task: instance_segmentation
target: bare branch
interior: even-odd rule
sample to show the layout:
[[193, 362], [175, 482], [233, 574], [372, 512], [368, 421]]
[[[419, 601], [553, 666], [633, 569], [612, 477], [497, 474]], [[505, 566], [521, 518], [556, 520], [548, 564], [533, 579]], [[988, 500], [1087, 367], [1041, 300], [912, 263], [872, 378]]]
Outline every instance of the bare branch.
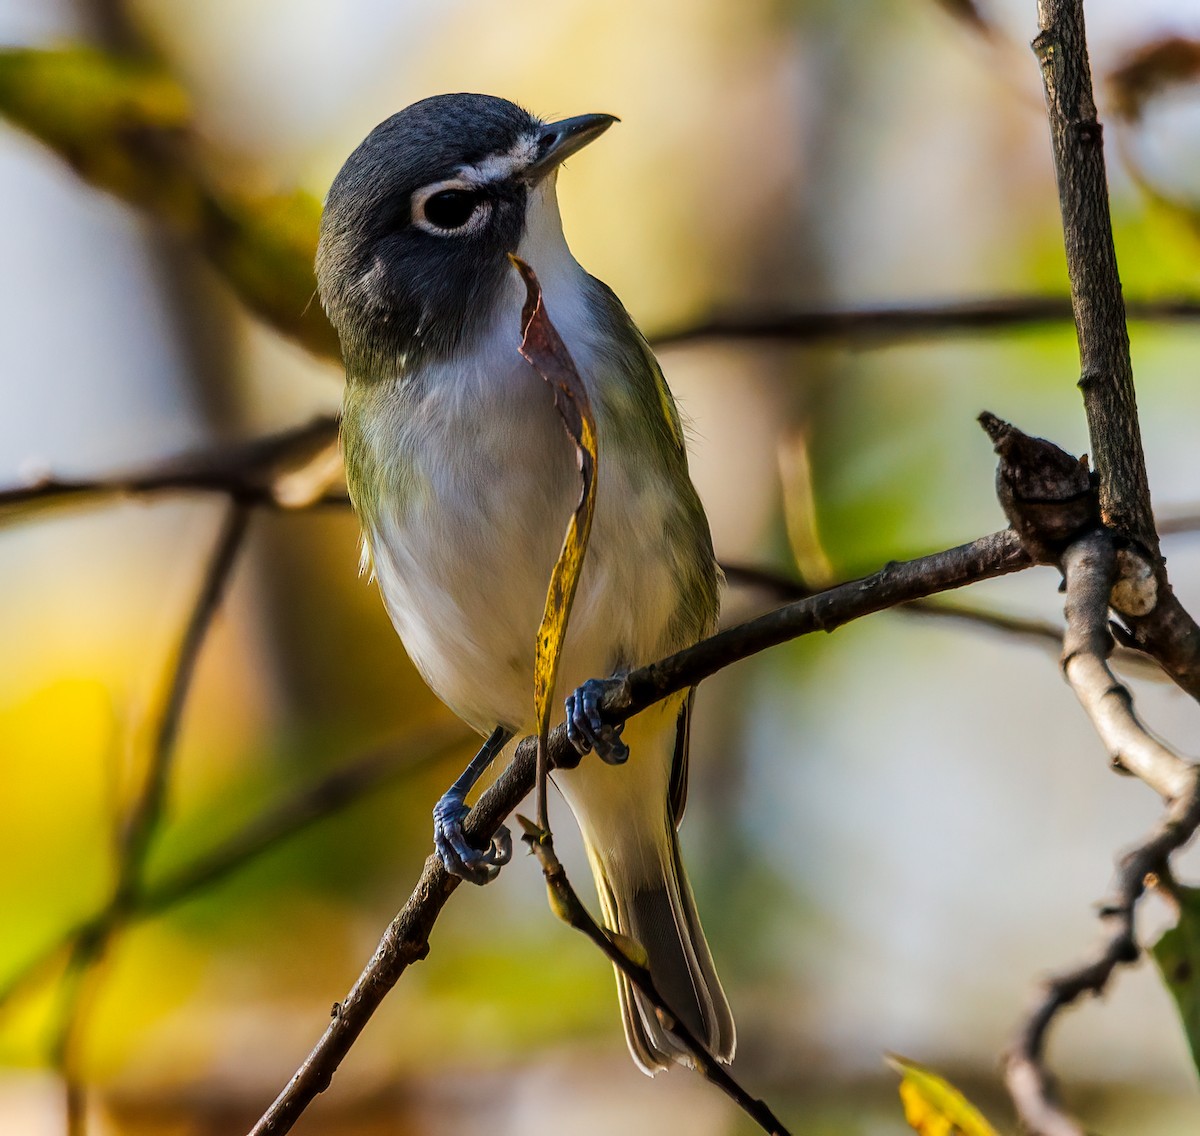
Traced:
[[[468, 741], [467, 730], [456, 723], [441, 727], [423, 728], [346, 763], [303, 790], [271, 807], [221, 843], [149, 884], [140, 883], [124, 909], [127, 924], [150, 918], [215, 885], [319, 821], [337, 813], [395, 779], [418, 772]], [[101, 910], [70, 927], [12, 974], [0, 988], [0, 1010], [33, 984], [45, 978], [63, 954], [75, 951], [77, 942], [95, 939], [114, 919], [112, 899]]]
[[1117, 967], [1135, 962], [1141, 956], [1135, 928], [1135, 907], [1146, 889], [1148, 877], [1167, 871], [1170, 855], [1185, 845], [1200, 826], [1200, 780], [1191, 766], [1191, 782], [1186, 791], [1174, 800], [1145, 840], [1120, 859], [1113, 897], [1101, 908], [1101, 918], [1111, 927], [1092, 957], [1078, 966], [1046, 979], [1005, 1061], [1005, 1081], [1023, 1124], [1035, 1136], [1086, 1136], [1085, 1130], [1056, 1102], [1053, 1081], [1045, 1066], [1044, 1053], [1048, 1030], [1059, 1013], [1085, 994], [1101, 995]]
[[[613, 725], [736, 661], [780, 643], [817, 631], [830, 631], [857, 618], [934, 593], [1026, 568], [1031, 562], [1011, 530], [983, 537], [969, 544], [907, 562], [888, 565], [873, 576], [835, 587], [719, 634], [673, 656], [615, 680], [601, 702], [605, 720]], [[385, 996], [410, 964], [428, 955], [430, 933], [441, 910], [461, 881], [447, 873], [436, 854], [430, 856], [409, 900], [387, 928], [373, 956], [343, 1002], [336, 1004], [331, 1022], [291, 1080], [252, 1129], [252, 1136], [280, 1136], [290, 1130], [309, 1103], [330, 1085], [334, 1073]], [[537, 745], [532, 737], [520, 742], [509, 765], [483, 794], [463, 825], [467, 836], [477, 847], [485, 848], [501, 823], [534, 786]], [[552, 764], [572, 764], [579, 758], [561, 725], [550, 734], [548, 748]]]
[[668, 1004], [658, 989], [645, 962], [632, 957], [634, 952], [640, 952], [644, 961], [644, 947], [623, 936], [618, 936], [599, 926], [578, 897], [554, 851], [552, 833], [518, 816], [525, 831], [524, 840], [541, 864], [553, 912], [570, 926], [584, 934], [653, 1005], [664, 1025], [686, 1048], [704, 1077], [723, 1091], [764, 1131], [775, 1136], [790, 1136], [787, 1130], [764, 1101], [750, 1095], [692, 1032], [684, 1021]]
[[[937, 302], [844, 309], [716, 314], [698, 323], [650, 336], [655, 349], [715, 340], [759, 342], [799, 345], [842, 343], [868, 347], [943, 336], [1043, 326], [1068, 321], [1073, 315], [1070, 298], [1050, 296], [991, 297], [977, 301]], [[1152, 322], [1190, 322], [1200, 319], [1200, 302], [1190, 298], [1129, 301], [1128, 314], [1131, 319]]]
[[161, 706], [141, 788], [122, 829], [114, 885], [103, 917], [73, 939], [61, 994], [51, 1056], [64, 1077], [68, 1136], [82, 1136], [86, 1129], [86, 1090], [78, 1071], [79, 1053], [93, 997], [101, 979], [98, 967], [126, 923], [132, 899], [142, 877], [146, 855], [162, 817], [180, 717], [201, 648], [246, 532], [248, 513], [244, 505], [231, 503], [169, 672], [166, 694]]
[[[989, 631], [1008, 639], [1018, 640], [1050, 650], [1056, 659], [1061, 656], [1063, 628], [1051, 622], [939, 599], [910, 601], [893, 609], [898, 614], [944, 622], [957, 622], [971, 628]], [[722, 567], [728, 583], [765, 592], [778, 602], [790, 602], [813, 593], [801, 583], [786, 576], [753, 566], [723, 563]], [[1110, 657], [1125, 671], [1135, 673], [1141, 678], [1158, 682], [1169, 681], [1162, 668], [1152, 657], [1138, 650], [1117, 646]]]
[[[0, 491], [0, 515], [22, 516], [26, 508], [42, 508], [57, 504], [74, 503], [99, 496], [155, 494], [168, 491], [215, 492], [226, 494], [240, 504], [281, 508], [288, 507], [275, 495], [278, 481], [337, 442], [337, 421], [331, 417], [319, 417], [304, 425], [235, 446], [164, 462], [143, 471], [95, 479], [69, 480], [46, 478]], [[324, 496], [309, 504], [348, 504], [343, 493]]]
[[1151, 558], [1158, 594], [1151, 610], [1130, 612], [1117, 605], [1129, 628], [1131, 641], [1156, 658], [1181, 687], [1200, 700], [1200, 629], [1172, 592], [1161, 556], [1152, 512], [1138, 419], [1124, 308], [1113, 243], [1100, 123], [1096, 119], [1081, 0], [1039, 0], [1040, 32], [1032, 44], [1041, 66], [1050, 122], [1070, 282], [1081, 361], [1081, 386], [1088, 421], [1092, 456], [1098, 475], [1101, 511], [1106, 524], [1119, 535], [1139, 544]]
[[1123, 535], [1136, 540], [1152, 553], [1158, 549], [1139, 426], [1124, 308], [1112, 236], [1101, 127], [1096, 117], [1081, 0], [1038, 0], [1040, 32], [1032, 44], [1041, 66], [1051, 131], [1073, 305], [1081, 359], [1080, 381], [1088, 422], [1093, 461], [1100, 478], [1100, 503], [1105, 522]]
[[[894, 610], [900, 613], [959, 622], [988, 629], [1004, 635], [1027, 640], [1059, 652], [1062, 644], [1062, 629], [1053, 623], [941, 600], [916, 600], [897, 606]], [[793, 602], [811, 595], [813, 591], [798, 581], [781, 574], [755, 566], [724, 562], [721, 566], [728, 584], [761, 590], [780, 602]], [[1124, 653], [1132, 658], [1138, 658], [1133, 651]]]
[[247, 529], [249, 514], [246, 505], [235, 503], [230, 506], [171, 667], [169, 684], [156, 729], [145, 779], [139, 796], [121, 834], [120, 863], [115, 899], [119, 908], [131, 897], [140, 880], [147, 851], [161, 819], [181, 715], [200, 652], [230, 576]]
[[1135, 932], [1135, 912], [1148, 875], [1168, 871], [1170, 855], [1191, 839], [1200, 823], [1200, 767], [1185, 761], [1154, 739], [1137, 719], [1128, 690], [1115, 679], [1106, 661], [1112, 643], [1108, 628], [1109, 596], [1118, 577], [1117, 552], [1112, 534], [1100, 529], [1080, 538], [1065, 552], [1062, 560], [1066, 590], [1062, 669], [1105, 745], [1115, 767], [1140, 777], [1169, 803], [1163, 818], [1150, 835], [1120, 862], [1114, 897], [1102, 909], [1102, 918], [1112, 926], [1092, 959], [1047, 981], [1006, 1059], [1006, 1082], [1023, 1123], [1035, 1136], [1085, 1136], [1082, 1127], [1056, 1103], [1053, 1081], [1044, 1063], [1045, 1038], [1057, 1014], [1085, 994], [1101, 994], [1118, 966], [1135, 962], [1141, 955]]
[[1139, 777], [1169, 802], [1187, 793], [1195, 781], [1195, 768], [1154, 739], [1136, 717], [1129, 691], [1115, 678], [1106, 661], [1113, 642], [1108, 629], [1109, 596], [1117, 577], [1117, 556], [1111, 535], [1103, 530], [1075, 542], [1062, 558], [1066, 588], [1066, 630], [1063, 640], [1062, 668], [1065, 675], [1104, 744], [1115, 767]]

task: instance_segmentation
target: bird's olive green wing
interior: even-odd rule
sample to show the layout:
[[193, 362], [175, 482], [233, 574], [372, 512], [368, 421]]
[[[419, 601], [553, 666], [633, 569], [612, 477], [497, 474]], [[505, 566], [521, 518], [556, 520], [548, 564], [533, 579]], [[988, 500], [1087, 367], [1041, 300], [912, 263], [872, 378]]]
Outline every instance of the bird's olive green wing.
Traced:
[[669, 801], [672, 818], [677, 828], [681, 822], [686, 807], [689, 767], [690, 729], [690, 721], [695, 692], [694, 688], [689, 691], [678, 715], [675, 748], [669, 787]]

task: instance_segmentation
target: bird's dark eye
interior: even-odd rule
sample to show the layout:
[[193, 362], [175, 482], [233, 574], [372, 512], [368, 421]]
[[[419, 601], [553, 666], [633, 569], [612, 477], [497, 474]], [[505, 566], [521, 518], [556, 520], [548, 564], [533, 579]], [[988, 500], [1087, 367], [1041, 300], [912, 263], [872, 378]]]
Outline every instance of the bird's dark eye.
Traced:
[[456, 189], [447, 189], [431, 195], [424, 203], [424, 216], [429, 223], [440, 229], [451, 231], [462, 227], [468, 222], [479, 204], [481, 196], [478, 192]]

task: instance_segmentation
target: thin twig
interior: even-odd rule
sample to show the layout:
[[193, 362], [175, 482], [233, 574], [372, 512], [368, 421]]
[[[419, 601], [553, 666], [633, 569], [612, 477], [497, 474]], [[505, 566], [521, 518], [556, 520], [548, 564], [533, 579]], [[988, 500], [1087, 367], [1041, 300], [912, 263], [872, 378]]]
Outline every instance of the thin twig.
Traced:
[[525, 831], [524, 839], [538, 859], [547, 885], [552, 909], [558, 917], [591, 940], [613, 964], [653, 1005], [664, 1027], [678, 1039], [693, 1058], [696, 1068], [712, 1083], [722, 1090], [764, 1131], [775, 1136], [790, 1136], [787, 1130], [765, 1102], [752, 1096], [710, 1052], [666, 1001], [659, 991], [645, 962], [634, 958], [627, 950], [638, 950], [644, 957], [644, 948], [623, 937], [619, 940], [597, 924], [574, 890], [554, 850], [552, 833], [519, 817]]
[[[1035, 327], [1069, 321], [1073, 316], [1070, 298], [1053, 296], [990, 297], [976, 301], [888, 305], [850, 309], [716, 314], [696, 324], [662, 332], [650, 337], [655, 349], [713, 340], [763, 342], [796, 345], [835, 343], [867, 347], [955, 334], [975, 334], [981, 331]], [[1200, 301], [1186, 298], [1127, 302], [1129, 319], [1151, 322], [1189, 322], [1200, 319]]]
[[1044, 1062], [1045, 1038], [1058, 1013], [1085, 994], [1101, 994], [1118, 966], [1135, 962], [1141, 955], [1135, 932], [1135, 911], [1149, 874], [1166, 871], [1171, 854], [1189, 841], [1200, 825], [1200, 767], [1183, 760], [1152, 737], [1134, 715], [1131, 696], [1109, 670], [1106, 658], [1112, 643], [1108, 628], [1109, 594], [1118, 572], [1113, 535], [1104, 529], [1081, 537], [1062, 556], [1066, 591], [1062, 670], [1104, 743], [1114, 765], [1142, 779], [1168, 801], [1163, 817], [1145, 840], [1119, 862], [1114, 898], [1100, 912], [1111, 928], [1091, 960], [1047, 980], [1006, 1058], [1006, 1082], [1023, 1123], [1036, 1136], [1084, 1136], [1084, 1129], [1056, 1102], [1053, 1080]]
[[[118, 495], [151, 495], [168, 491], [222, 493], [241, 504], [281, 508], [296, 507], [280, 501], [275, 492], [279, 478], [337, 441], [337, 421], [331, 417], [318, 417], [303, 425], [237, 445], [158, 463], [145, 470], [99, 478], [79, 479], [39, 478], [27, 484], [0, 490], [0, 518], [24, 516], [27, 510], [83, 501], [91, 498]], [[349, 504], [344, 493], [328, 493], [304, 504]]]
[[[873, 576], [827, 590], [708, 639], [665, 660], [633, 672], [606, 692], [601, 704], [604, 720], [614, 726], [672, 693], [689, 687], [733, 662], [774, 645], [817, 631], [830, 631], [857, 618], [934, 593], [1020, 570], [1031, 564], [1013, 532], [1005, 530], [957, 548], [886, 567]], [[429, 954], [429, 936], [441, 910], [461, 881], [447, 873], [436, 854], [429, 856], [412, 895], [385, 932], [375, 952], [344, 1001], [338, 1003], [329, 1026], [282, 1091], [252, 1129], [252, 1136], [280, 1136], [289, 1130], [314, 1098], [328, 1087], [335, 1072], [384, 997], [410, 965]], [[526, 738], [518, 745], [508, 766], [482, 796], [464, 823], [464, 832], [476, 847], [485, 848], [501, 823], [535, 785], [536, 739]], [[561, 724], [550, 734], [548, 747], [551, 763], [572, 763], [578, 757]]]
[[[423, 728], [351, 761], [261, 814], [227, 839], [150, 883], [142, 882], [126, 904], [126, 925], [153, 917], [219, 883], [314, 824], [337, 813], [398, 778], [417, 773], [467, 742], [469, 732], [456, 722], [442, 727]], [[101, 933], [113, 918], [111, 899], [102, 909], [68, 928], [10, 976], [0, 988], [0, 1010], [41, 979], [64, 953]]]
[[1172, 802], [1148, 836], [1120, 860], [1112, 896], [1099, 912], [1110, 929], [1090, 959], [1045, 981], [1005, 1061], [1005, 1081], [1021, 1121], [1034, 1136], [1085, 1136], [1085, 1129], [1055, 1101], [1054, 1082], [1045, 1065], [1044, 1053], [1048, 1030], [1059, 1013], [1085, 994], [1101, 995], [1117, 967], [1133, 963], [1141, 956], [1135, 928], [1135, 909], [1147, 885], [1147, 878], [1165, 871], [1171, 855], [1189, 841], [1200, 826], [1200, 780], [1193, 774], [1191, 785], [1185, 793]]
[[1169, 802], [1186, 793], [1194, 781], [1194, 767], [1154, 739], [1136, 717], [1129, 691], [1115, 678], [1106, 661], [1112, 642], [1108, 626], [1109, 596], [1117, 577], [1116, 551], [1111, 534], [1101, 530], [1075, 542], [1063, 556], [1066, 597], [1062, 663], [1063, 672], [1105, 746], [1114, 767], [1137, 776]]
[[199, 654], [243, 540], [249, 516], [246, 505], [231, 503], [176, 653], [168, 669], [167, 689], [159, 711], [142, 786], [121, 830], [115, 879], [105, 917], [73, 940], [50, 1057], [64, 1075], [68, 1136], [82, 1136], [86, 1128], [86, 1093], [78, 1071], [79, 1054], [92, 997], [99, 981], [98, 967], [125, 923], [145, 866], [145, 858], [163, 814], [180, 718]]
[[[1060, 651], [1062, 639], [1062, 629], [1053, 623], [965, 605], [943, 600], [915, 600], [895, 608], [898, 612], [962, 622], [1033, 642]], [[722, 568], [727, 582], [732, 585], [746, 587], [766, 592], [779, 602], [793, 602], [815, 593], [802, 582], [757, 566], [722, 562]]]
[[170, 679], [155, 731], [148, 768], [140, 794], [123, 827], [120, 845], [120, 870], [114, 898], [119, 907], [131, 898], [141, 878], [147, 851], [161, 821], [182, 712], [207, 633], [218, 608], [246, 533], [250, 515], [248, 507], [241, 503], [232, 503], [228, 510], [170, 670]]

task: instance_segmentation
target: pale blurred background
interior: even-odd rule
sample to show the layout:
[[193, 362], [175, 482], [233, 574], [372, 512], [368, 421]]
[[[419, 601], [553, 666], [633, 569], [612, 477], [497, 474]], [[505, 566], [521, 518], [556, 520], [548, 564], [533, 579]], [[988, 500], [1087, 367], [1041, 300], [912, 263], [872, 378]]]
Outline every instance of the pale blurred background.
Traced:
[[[635, 0], [488, 3], [484, 0], [136, 0], [129, 20], [190, 89], [211, 164], [321, 196], [345, 156], [378, 120], [427, 94], [462, 89], [505, 95], [548, 117], [604, 110], [623, 120], [559, 178], [566, 232], [578, 260], [613, 286], [651, 337], [720, 311], [785, 310], [1066, 292], [1056, 199], [1033, 37], [1034, 0], [994, 0], [990, 41], [929, 0]], [[707, 930], [739, 1024], [738, 1074], [801, 1134], [907, 1132], [882, 1053], [895, 1050], [949, 1073], [1011, 1131], [995, 1067], [1039, 974], [1077, 958], [1091, 945], [1114, 854], [1152, 824], [1158, 804], [1141, 785], [1116, 778], [1045, 650], [971, 628], [895, 612], [770, 653], [708, 682], [700, 695], [684, 846]], [[95, 475], [308, 420], [339, 405], [341, 373], [250, 318], [186, 245], [92, 188], [29, 137], [0, 124], [0, 488], [40, 474]], [[96, 1134], [243, 1132], [307, 1053], [416, 878], [430, 842], [429, 808], [463, 762], [465, 748], [375, 792], [259, 857], [223, 882], [121, 934], [95, 977], [77, 1046]], [[1072, 327], [1061, 325], [891, 344], [804, 347], [707, 341], [662, 352], [663, 367], [691, 424], [694, 470], [723, 560], [790, 572], [778, 447], [803, 437], [823, 549], [839, 578], [1000, 528], [988, 443], [972, 419], [986, 407], [1079, 453], [1087, 450]], [[0, 912], [0, 984], [104, 901], [112, 882], [112, 824], [222, 513], [219, 498], [160, 497], [9, 520], [0, 531]], [[748, 1123], [696, 1075], [642, 1078], [625, 1054], [608, 965], [551, 915], [535, 863], [520, 856], [487, 891], [461, 888], [436, 927], [429, 959], [407, 972], [298, 1133], [746, 1133]], [[356, 576], [356, 525], [346, 512], [260, 514], [200, 663], [150, 875], [187, 863], [283, 797], [378, 743], [447, 717], [412, 673], [374, 590]], [[1072, 1102], [1104, 1133], [1194, 1133], [1200, 1126], [1194, 1071], [1170, 1000], [1145, 962], [1057, 1032], [1051, 1054]], [[1199, 244], [1186, 210], [1200, 207], [1200, 99], [1183, 90], [1156, 102], [1140, 130], [1107, 131], [1121, 271], [1129, 297], [1194, 296], [1200, 289]], [[1160, 514], [1184, 512], [1200, 500], [1200, 327], [1135, 324], [1132, 344], [1152, 486]], [[60, 1001], [61, 962], [0, 1010], [0, 1132], [61, 1133], [64, 1107], [50, 1055]], [[1169, 34], [1200, 34], [1200, 14], [1185, 0], [1087, 6], [1102, 118], [1111, 119], [1103, 80], [1130, 49]], [[93, 36], [99, 9], [80, 0], [0, 0], [0, 43], [34, 46]], [[1046, 569], [972, 591], [970, 602], [1054, 618], [1056, 579]], [[1140, 705], [1153, 728], [1194, 754], [1198, 708], [1171, 688], [1138, 686]], [[1200, 610], [1200, 542], [1184, 535], [1166, 544], [1177, 591]], [[567, 814], [558, 809], [559, 844], [583, 893], [592, 898]], [[1182, 211], [1149, 201], [1120, 150]], [[751, 610], [753, 596], [730, 592], [730, 615]]]

